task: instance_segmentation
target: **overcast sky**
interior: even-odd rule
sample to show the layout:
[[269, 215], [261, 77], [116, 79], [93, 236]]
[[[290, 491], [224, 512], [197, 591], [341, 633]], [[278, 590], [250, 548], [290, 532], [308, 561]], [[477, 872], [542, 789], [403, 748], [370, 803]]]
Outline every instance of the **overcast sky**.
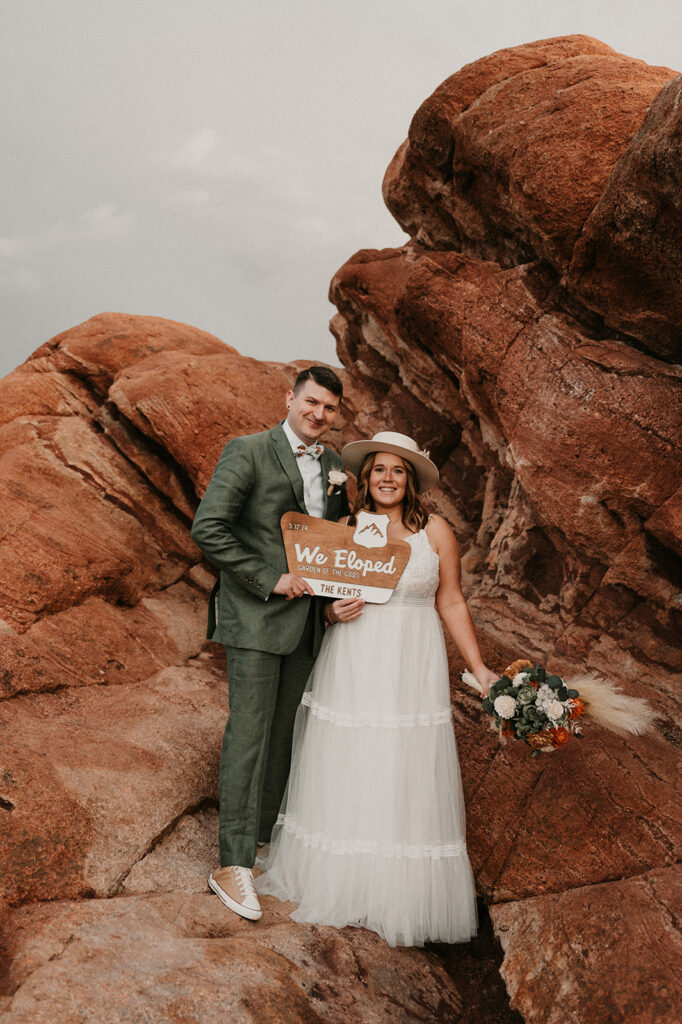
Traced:
[[502, 47], [560, 34], [586, 33], [649, 63], [679, 67], [682, 18], [679, 0], [393, 0], [0, 0], [2, 69], [0, 187], [4, 212], [0, 229], [0, 299], [3, 308], [0, 374], [6, 373], [53, 335], [102, 311], [152, 314], [188, 322], [259, 358], [335, 360], [327, 292], [332, 273], [358, 248], [400, 244], [405, 237], [383, 206], [380, 189], [385, 167], [405, 136], [413, 112], [443, 79], [466, 63]]

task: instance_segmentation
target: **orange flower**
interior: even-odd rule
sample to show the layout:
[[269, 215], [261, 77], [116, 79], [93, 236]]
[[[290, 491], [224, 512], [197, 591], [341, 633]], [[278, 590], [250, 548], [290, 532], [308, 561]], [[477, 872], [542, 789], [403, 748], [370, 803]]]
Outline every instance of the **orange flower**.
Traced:
[[553, 746], [557, 747], [565, 744], [569, 737], [568, 731], [560, 726], [550, 730], [550, 734]]
[[526, 743], [534, 750], [542, 750], [553, 749], [554, 745], [551, 737], [548, 732], [543, 731], [526, 737]]
[[533, 663], [527, 660], [522, 659], [518, 659], [506, 668], [503, 673], [505, 675], [510, 679], [520, 672], [527, 668], [533, 668]]
[[571, 719], [579, 717], [584, 714], [585, 710], [585, 705], [583, 701], [579, 698], [573, 698], [571, 702], [571, 708], [569, 716]]

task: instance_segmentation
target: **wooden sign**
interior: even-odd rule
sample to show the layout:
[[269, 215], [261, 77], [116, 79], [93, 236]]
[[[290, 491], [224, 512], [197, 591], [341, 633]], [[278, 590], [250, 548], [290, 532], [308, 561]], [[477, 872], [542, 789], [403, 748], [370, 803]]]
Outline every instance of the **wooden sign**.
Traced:
[[371, 603], [384, 603], [388, 601], [409, 559], [412, 550], [406, 541], [387, 542], [389, 516], [361, 511], [358, 515], [357, 526], [348, 526], [293, 512], [286, 513], [280, 518], [289, 570], [309, 583], [316, 595], [330, 598], [359, 597]]

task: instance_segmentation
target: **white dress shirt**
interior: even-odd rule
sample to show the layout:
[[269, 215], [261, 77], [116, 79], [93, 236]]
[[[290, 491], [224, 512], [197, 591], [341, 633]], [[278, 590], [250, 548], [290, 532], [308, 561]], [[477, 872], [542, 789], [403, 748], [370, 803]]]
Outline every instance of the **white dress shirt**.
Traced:
[[[319, 518], [323, 516], [325, 500], [322, 476], [322, 468], [319, 460], [308, 454], [296, 457], [297, 465], [302, 478], [304, 490], [304, 501], [308, 514]], [[295, 455], [299, 446], [306, 443], [300, 439], [285, 420], [283, 424], [284, 431]]]

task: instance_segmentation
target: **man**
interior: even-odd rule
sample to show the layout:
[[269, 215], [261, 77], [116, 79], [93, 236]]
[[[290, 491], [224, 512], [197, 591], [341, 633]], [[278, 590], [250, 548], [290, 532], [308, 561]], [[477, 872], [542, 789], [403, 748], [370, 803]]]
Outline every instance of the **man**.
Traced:
[[287, 419], [270, 431], [233, 439], [225, 447], [195, 517], [191, 535], [208, 559], [221, 571], [209, 605], [209, 638], [226, 645], [230, 711], [223, 742], [219, 775], [220, 868], [211, 874], [208, 885], [231, 910], [254, 921], [262, 914], [251, 876], [258, 842], [267, 842], [278, 813], [289, 771], [294, 717], [322, 639], [323, 629], [319, 603], [306, 582], [288, 570], [279, 520], [286, 511], [302, 512], [334, 521], [349, 512], [345, 485], [330, 486], [328, 473], [344, 469], [338, 455], [318, 442], [320, 437], [334, 424], [344, 389], [338, 376], [329, 368], [314, 366], [299, 373], [293, 389], [286, 392]]

